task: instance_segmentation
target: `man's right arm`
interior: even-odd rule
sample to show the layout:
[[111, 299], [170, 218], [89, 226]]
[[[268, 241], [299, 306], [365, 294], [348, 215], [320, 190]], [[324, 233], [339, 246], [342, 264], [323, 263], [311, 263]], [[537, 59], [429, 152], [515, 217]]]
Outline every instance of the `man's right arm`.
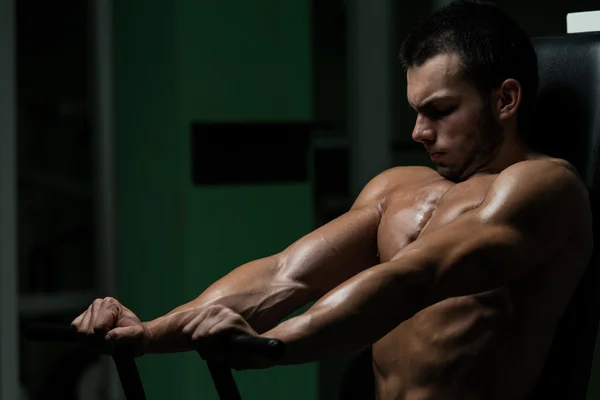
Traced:
[[244, 264], [214, 283], [195, 299], [176, 308], [164, 316], [142, 324], [133, 313], [113, 298], [97, 299], [87, 310], [74, 320], [72, 324], [78, 331], [90, 334], [94, 332], [107, 332], [115, 328], [128, 331], [126, 336], [135, 342], [141, 338], [143, 351], [148, 353], [183, 351], [188, 349], [179, 347], [172, 337], [190, 312], [213, 305], [226, 307], [240, 315], [259, 333], [269, 330], [284, 318], [304, 305], [319, 298], [330, 290], [364, 270], [378, 263], [377, 233], [382, 213], [383, 201], [390, 188], [431, 176], [432, 171], [414, 167], [400, 167], [383, 172], [366, 185], [348, 212], [298, 240], [280, 253]]
[[244, 264], [217, 281], [208, 288], [197, 298], [176, 308], [166, 315], [145, 324], [155, 338], [168, 329], [169, 320], [178, 313], [196, 307], [216, 304], [229, 308], [242, 316], [259, 333], [270, 329], [288, 315], [310, 302], [317, 299], [351, 277], [371, 266], [378, 264], [377, 232], [381, 216], [382, 202], [386, 191], [397, 172], [392, 170], [381, 174], [366, 185], [349, 211], [296, 241], [280, 253]]

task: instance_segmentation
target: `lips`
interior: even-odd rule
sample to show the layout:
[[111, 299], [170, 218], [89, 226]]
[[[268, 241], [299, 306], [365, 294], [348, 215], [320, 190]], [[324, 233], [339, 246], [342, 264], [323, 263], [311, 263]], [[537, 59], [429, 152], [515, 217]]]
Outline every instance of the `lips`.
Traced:
[[440, 152], [436, 152], [434, 153], [430, 153], [430, 158], [434, 161], [435, 161], [442, 157], [443, 155], [444, 154]]

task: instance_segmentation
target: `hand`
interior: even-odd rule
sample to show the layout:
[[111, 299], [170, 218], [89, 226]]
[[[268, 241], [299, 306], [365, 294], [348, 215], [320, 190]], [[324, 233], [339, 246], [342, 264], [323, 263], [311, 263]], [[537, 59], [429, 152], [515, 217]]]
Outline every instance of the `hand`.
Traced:
[[150, 334], [148, 330], [134, 313], [112, 297], [107, 297], [102, 299], [98, 298], [89, 306], [87, 310], [72, 321], [71, 326], [81, 333], [89, 336], [94, 335], [103, 335], [106, 340], [110, 340], [117, 345], [125, 345], [137, 356], [144, 354], [146, 346], [150, 339]]
[[242, 316], [227, 307], [220, 305], [211, 305], [193, 308], [176, 313], [171, 317], [177, 319], [181, 334], [185, 340], [190, 343], [190, 347], [196, 350], [204, 360], [221, 362], [236, 370], [247, 369], [265, 368], [272, 365], [267, 358], [257, 354], [233, 351], [226, 340], [230, 335], [241, 334], [257, 337], [259, 336]]

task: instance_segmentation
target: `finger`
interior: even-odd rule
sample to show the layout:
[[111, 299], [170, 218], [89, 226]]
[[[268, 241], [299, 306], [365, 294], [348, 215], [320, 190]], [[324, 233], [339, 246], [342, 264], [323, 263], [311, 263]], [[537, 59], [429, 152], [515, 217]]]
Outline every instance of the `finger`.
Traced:
[[211, 314], [214, 314], [214, 310], [211, 309], [211, 306], [203, 309], [194, 316], [190, 321], [186, 323], [182, 329], [182, 334], [190, 340], [194, 340], [191, 338], [195, 335], [201, 334], [202, 331], [207, 330], [206, 325], [210, 323], [210, 318]]
[[71, 323], [71, 327], [72, 327], [78, 331], [87, 312], [87, 310], [86, 310], [74, 319]]
[[196, 342], [204, 347], [207, 345], [214, 345], [214, 339], [221, 340], [224, 334], [236, 332], [246, 332], [247, 323], [240, 315], [227, 308], [221, 307], [215, 307], [196, 316], [186, 327], [186, 332], [192, 341]]
[[192, 346], [198, 353], [203, 360], [218, 360], [221, 352], [221, 348], [215, 339], [208, 336], [208, 332], [213, 325], [220, 322], [219, 317], [221, 307], [211, 306], [203, 309], [186, 324], [182, 331], [186, 338], [192, 342]]
[[234, 317], [230, 316], [225, 316], [224, 318], [217, 321], [209, 326], [206, 332], [204, 333], [205, 337], [216, 337], [235, 332], [241, 332], [246, 333], [238, 327], [239, 325]]
[[92, 315], [92, 306], [90, 305], [83, 318], [80, 326], [78, 331], [82, 333], [90, 333], [90, 326]]
[[93, 316], [93, 331], [97, 333], [105, 333], [115, 327], [120, 315], [120, 305], [114, 298], [105, 298], [99, 302], [95, 309], [95, 313]]
[[230, 335], [236, 333], [248, 333], [245, 321], [242, 317], [235, 313], [227, 310], [224, 310], [204, 326], [208, 328], [201, 331], [195, 332], [192, 338], [196, 349], [200, 355], [204, 360], [213, 360], [221, 362], [229, 362], [232, 356], [232, 350], [228, 340]]
[[74, 324], [76, 320], [77, 322], [75, 326], [78, 332], [81, 333], [85, 333], [87, 330], [87, 322], [85, 321], [89, 321], [91, 309], [92, 309], [93, 303], [88, 306], [88, 307], [85, 312], [84, 312], [78, 316], [74, 322]]
[[236, 330], [232, 324], [236, 322], [236, 313], [225, 307], [221, 306], [210, 306], [203, 312], [195, 317], [190, 323], [191, 339], [195, 341], [203, 339], [208, 339], [215, 336], [224, 331], [229, 330], [228, 327]]
[[249, 325], [242, 316], [232, 310], [225, 308], [220, 311], [217, 317], [218, 321], [211, 325], [207, 333], [207, 336], [212, 336], [221, 335], [225, 333], [234, 333], [232, 332], [247, 333], [252, 330]]
[[101, 299], [96, 299], [92, 304], [89, 314], [90, 314], [90, 318], [88, 324], [87, 333], [92, 334], [94, 333], [94, 324], [98, 314], [99, 303], [101, 302]]
[[105, 339], [124, 343], [139, 340], [141, 335], [141, 330], [139, 326], [129, 326], [125, 327], [118, 327], [111, 330], [106, 333]]

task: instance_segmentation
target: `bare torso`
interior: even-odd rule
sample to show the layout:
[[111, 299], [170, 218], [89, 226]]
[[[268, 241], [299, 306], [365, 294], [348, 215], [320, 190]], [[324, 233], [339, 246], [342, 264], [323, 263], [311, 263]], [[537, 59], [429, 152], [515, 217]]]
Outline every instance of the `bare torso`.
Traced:
[[[472, 296], [450, 298], [424, 309], [397, 327], [373, 346], [373, 364], [376, 382], [377, 398], [381, 400], [459, 400], [526, 399], [534, 387], [553, 337], [555, 327], [586, 265], [576, 255], [580, 252], [576, 241], [559, 250], [550, 265], [540, 265], [526, 281]], [[414, 170], [418, 177], [410, 188], [392, 189], [386, 194], [378, 234], [379, 261], [386, 262], [407, 244], [433, 231], [480, 204], [497, 175], [476, 176], [464, 182], [455, 184], [442, 178], [433, 169]]]

